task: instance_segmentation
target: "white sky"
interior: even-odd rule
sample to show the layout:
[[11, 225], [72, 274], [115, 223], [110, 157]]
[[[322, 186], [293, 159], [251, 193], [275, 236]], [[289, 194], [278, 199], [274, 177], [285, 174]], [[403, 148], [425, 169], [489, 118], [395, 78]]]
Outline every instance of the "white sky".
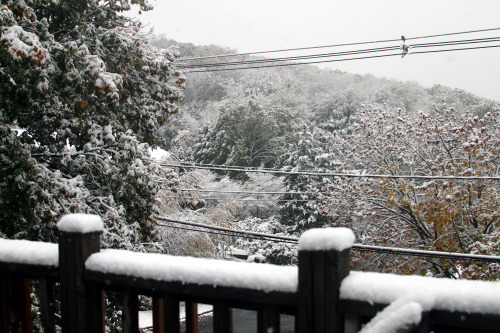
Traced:
[[[156, 8], [138, 17], [158, 34], [164, 33], [167, 38], [199, 45], [214, 44], [246, 52], [327, 45], [399, 38], [403, 35], [411, 37], [500, 27], [500, 0], [341, 0], [161, 0], [151, 1]], [[416, 81], [428, 87], [438, 83], [455, 88], [461, 88], [481, 96], [500, 101], [500, 48], [424, 55], [410, 55], [404, 58], [396, 57], [353, 61], [323, 65], [353, 73], [368, 74], [384, 77]], [[439, 40], [448, 40], [500, 36], [500, 30], [488, 33], [444, 37]], [[308, 50], [308, 54], [334, 52], [334, 49]], [[351, 50], [361, 46], [353, 46]]]

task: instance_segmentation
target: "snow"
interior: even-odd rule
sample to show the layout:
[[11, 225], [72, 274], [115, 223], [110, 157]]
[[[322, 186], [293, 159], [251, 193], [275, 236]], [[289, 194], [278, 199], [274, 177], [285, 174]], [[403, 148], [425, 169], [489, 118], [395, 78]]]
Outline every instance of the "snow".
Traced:
[[105, 273], [123, 274], [127, 276], [162, 281], [180, 281], [187, 283], [253, 289], [265, 291], [297, 292], [298, 276], [297, 267], [292, 267], [231, 261], [185, 257], [179, 257], [161, 254], [143, 253], [109, 249], [91, 255], [86, 262], [86, 268], [90, 270]]
[[395, 333], [399, 332], [403, 329], [410, 327], [412, 325], [417, 325], [421, 320], [423, 307], [417, 302], [409, 301], [411, 302], [395, 302], [376, 315], [359, 333]]
[[444, 278], [436, 278], [420, 276], [400, 276], [386, 273], [356, 272], [352, 271], [343, 281], [340, 290], [340, 298], [346, 299], [366, 301], [372, 304], [377, 303], [387, 304], [403, 301], [407, 302], [414, 301], [421, 305], [424, 311], [432, 309], [455, 311], [470, 313], [500, 314], [500, 281], [486, 281], [456, 280]]
[[58, 244], [33, 241], [21, 240], [0, 239], [0, 261], [6, 263], [14, 263], [38, 265], [49, 266], [58, 266]]
[[160, 148], [156, 148], [154, 149], [150, 149], [151, 157], [158, 160], [161, 160], [170, 156], [170, 153]]
[[347, 228], [323, 228], [319, 229], [311, 229], [303, 233], [299, 240], [299, 251], [324, 251], [331, 250], [342, 251], [353, 246], [355, 238], [353, 232]]
[[66, 232], [83, 233], [98, 232], [105, 230], [101, 219], [99, 215], [83, 214], [68, 214], [63, 216], [57, 224], [58, 230]]

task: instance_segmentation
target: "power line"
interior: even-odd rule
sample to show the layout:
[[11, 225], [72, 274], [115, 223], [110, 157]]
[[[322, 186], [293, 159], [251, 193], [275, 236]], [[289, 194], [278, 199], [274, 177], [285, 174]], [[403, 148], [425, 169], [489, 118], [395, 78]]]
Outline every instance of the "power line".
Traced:
[[[189, 166], [216, 167], [216, 168], [221, 167], [234, 168], [239, 169], [243, 171], [250, 170], [258, 170], [279, 171], [284, 171], [284, 170], [273, 168], [258, 167], [246, 166], [240, 166], [224, 164], [218, 164], [202, 163], [192, 162], [178, 161], [181, 165], [189, 167]], [[326, 172], [327, 168], [323, 168], [321, 169], [301, 169], [302, 172]], [[306, 194], [303, 192], [296, 192], [298, 193], [302, 193]]]
[[[244, 70], [249, 69], [257, 69], [279, 67], [285, 67], [303, 65], [307, 65], [323, 63], [340, 62], [356, 60], [360, 60], [380, 58], [396, 56], [401, 56], [401, 53], [396, 53], [390, 54], [377, 55], [358, 57], [326, 60], [305, 62], [301, 62], [281, 64], [268, 65], [258, 66], [242, 67], [224, 68], [217, 69], [199, 70], [186, 71], [186, 74], [193, 73], [215, 72], [224, 71]], [[492, 46], [488, 46], [465, 48], [460, 48], [440, 50], [411, 52], [412, 55], [419, 54], [435, 53], [446, 52], [459, 51], [474, 50], [500, 47], [500, 45], [496, 45]]]
[[222, 167], [239, 168], [243, 170], [249, 170], [253, 169], [258, 170], [269, 170], [273, 171], [277, 169], [273, 168], [258, 167], [246, 166], [241, 166], [218, 164], [203, 163], [193, 162], [179, 161], [180, 164], [188, 166], [195, 166], [212, 167], [210, 166], [217, 167]]
[[375, 246], [359, 244], [354, 244], [352, 248], [353, 250], [369, 252], [381, 253], [385, 253], [397, 255], [409, 256], [446, 259], [474, 261], [494, 263], [500, 263], [500, 256], [481, 255], [458, 253], [436, 251], [432, 251], [412, 249], [389, 247]]
[[[295, 244], [299, 241], [296, 237], [280, 236], [269, 234], [263, 233], [232, 229], [218, 226], [209, 225], [198, 223], [178, 220], [160, 216], [155, 216], [157, 219], [177, 224], [185, 225], [190, 226], [197, 227], [214, 231], [223, 232], [242, 236], [251, 237], [258, 237], [259, 239], [263, 239], [279, 241], [287, 243], [291, 243]], [[168, 227], [167, 225], [159, 224], [157, 225]], [[193, 231], [197, 231], [194, 228]]]
[[252, 60], [246, 60], [230, 62], [224, 62], [203, 64], [179, 65], [178, 68], [184, 68], [182, 69], [190, 68], [213, 67], [233, 65], [237, 65], [259, 63], [280, 62], [287, 61], [302, 60], [320, 58], [337, 56], [350, 55], [389, 51], [393, 51], [401, 48], [398, 46], [392, 46], [388, 47], [379, 48], [371, 49], [366, 49], [350, 51], [337, 52], [333, 53], [317, 54], [310, 55], [296, 56], [277, 58], [256, 59]]
[[236, 194], [241, 194], [262, 195], [285, 195], [289, 194], [296, 195], [302, 195], [302, 194], [306, 195], [310, 195], [310, 193], [304, 192], [267, 192], [245, 191], [227, 191], [215, 190], [203, 189], [205, 190], [197, 189], [185, 189], [182, 188], [177, 191], [197, 192], [219, 193]]
[[[392, 42], [397, 42], [402, 40], [399, 38], [397, 39], [390, 39], [374, 41], [357, 42], [336, 44], [320, 46], [315, 46], [294, 48], [274, 50], [261, 51], [241, 53], [225, 54], [216, 55], [199, 57], [185, 58], [180, 59], [179, 61], [186, 61], [218, 58], [222, 57], [239, 56], [262, 54], [306, 50], [337, 47], [350, 46], [373, 44]], [[449, 36], [456, 35], [476, 33], [493, 31], [500, 30], [500, 28], [490, 28], [488, 29], [483, 29], [473, 30], [458, 32], [437, 34], [431, 35], [411, 37], [405, 38], [407, 40], [411, 40], [432, 38]]]
[[201, 169], [219, 171], [224, 171], [252, 173], [264, 173], [280, 175], [303, 175], [308, 176], [329, 177], [352, 178], [365, 178], [388, 179], [411, 179], [434, 180], [500, 180], [500, 176], [443, 176], [421, 175], [395, 175], [379, 174], [381, 175], [373, 174], [353, 174], [334, 172], [312, 172], [292, 171], [257, 169], [248, 169], [224, 167], [208, 167], [189, 165], [185, 165], [165, 163], [161, 163], [160, 165], [168, 167], [176, 167], [190, 169]]
[[[385, 253], [406, 256], [436, 258], [456, 260], [462, 260], [493, 263], [500, 263], [500, 256], [482, 255], [436, 251], [419, 250], [415, 249], [390, 247], [377, 246], [358, 244], [354, 243], [351, 250], [378, 253]], [[233, 229], [203, 224], [172, 219], [166, 217], [156, 216], [156, 218], [165, 221], [178, 224], [197, 227], [213, 231], [225, 233], [225, 236], [237, 235], [240, 237], [249, 238], [253, 237], [259, 239], [277, 242], [281, 242], [294, 244], [298, 244], [299, 238], [286, 236], [279, 236], [270, 234], [247, 231]], [[171, 226], [157, 223], [157, 225], [164, 227], [173, 227], [179, 229], [183, 227]], [[183, 228], [183, 230], [206, 232], [205, 230]]]
[[186, 61], [208, 59], [219, 58], [224, 57], [243, 56], [261, 54], [274, 53], [296, 51], [301, 51], [306, 50], [326, 48], [339, 47], [361, 45], [374, 44], [379, 43], [394, 42], [401, 41], [401, 39], [390, 39], [386, 40], [372, 41], [362, 42], [344, 43], [336, 44], [321, 46], [317, 46], [296, 48], [284, 49], [273, 50], [252, 52], [240, 53], [229, 54], [225, 54], [209, 56], [186, 58], [179, 59], [179, 61]]
[[[278, 58], [271, 58], [247, 60], [228, 62], [222, 62], [203, 64], [197, 64], [179, 65], [178, 68], [188, 69], [191, 68], [199, 68], [216, 67], [267, 63], [280, 62], [324, 58], [371, 53], [387, 52], [401, 49], [401, 46], [389, 46], [385, 47], [338, 52], [297, 56], [284, 57]], [[500, 37], [490, 37], [488, 38], [484, 38], [461, 40], [438, 42], [419, 44], [408, 45], [408, 48], [412, 49], [417, 48], [436, 47], [483, 43], [488, 43], [500, 41]]]
[[162, 198], [176, 198], [180, 199], [201, 200], [213, 200], [224, 201], [247, 202], [301, 202], [313, 202], [318, 200], [312, 199], [275, 199], [271, 198], [263, 199], [258, 199], [238, 198], [234, 198], [212, 197], [201, 197], [173, 196], [165, 196]]

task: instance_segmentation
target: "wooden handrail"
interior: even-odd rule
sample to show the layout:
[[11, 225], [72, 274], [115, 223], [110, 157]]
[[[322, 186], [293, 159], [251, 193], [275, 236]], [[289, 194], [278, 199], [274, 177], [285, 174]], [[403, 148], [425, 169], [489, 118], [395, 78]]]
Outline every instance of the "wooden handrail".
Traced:
[[[215, 285], [201, 282], [189, 282], [150, 277], [130, 276], [124, 273], [105, 272], [85, 268], [86, 261], [92, 254], [100, 251], [100, 232], [60, 232], [59, 243], [59, 266], [45, 265], [0, 259], [0, 333], [20, 330], [31, 333], [30, 279], [38, 280], [38, 284], [42, 324], [46, 332], [55, 332], [53, 285], [60, 282], [63, 332], [105, 332], [103, 296], [104, 291], [117, 291], [122, 294], [123, 316], [123, 332], [139, 332], [138, 311], [139, 307], [138, 296], [144, 295], [153, 297], [154, 332], [179, 332], [179, 302], [184, 301], [186, 305], [186, 327], [188, 333], [197, 333], [197, 303], [214, 304], [213, 323], [215, 332], [233, 332], [232, 309], [239, 308], [257, 311], [258, 332], [279, 332], [281, 314], [296, 315], [296, 332], [357, 332], [365, 322], [389, 305], [361, 300], [342, 299], [340, 295], [341, 284], [349, 274], [350, 248], [330, 249], [299, 248], [298, 290], [263, 290], [246, 286]], [[421, 320], [412, 328], [420, 332], [479, 329], [492, 332], [498, 331], [500, 315], [438, 309], [424, 309]]]

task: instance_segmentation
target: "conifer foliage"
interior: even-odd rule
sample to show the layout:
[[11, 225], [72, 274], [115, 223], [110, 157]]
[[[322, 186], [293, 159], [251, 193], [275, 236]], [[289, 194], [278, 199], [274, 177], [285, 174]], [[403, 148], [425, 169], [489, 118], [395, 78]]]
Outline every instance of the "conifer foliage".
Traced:
[[152, 215], [155, 210], [155, 196], [158, 189], [153, 177], [160, 172], [158, 166], [149, 159], [148, 148], [156, 146], [155, 133], [169, 115], [177, 112], [176, 104], [182, 97], [184, 78], [175, 68], [176, 53], [171, 50], [159, 50], [149, 45], [139, 24], [120, 14], [135, 4], [142, 10], [152, 9], [146, 0], [110, 0], [106, 1], [84, 0], [2, 0], [0, 9], [0, 233], [7, 237], [52, 240], [55, 236], [55, 224], [62, 214], [73, 212], [100, 214], [106, 225], [104, 241], [108, 246], [135, 248], [141, 243], [154, 240]]

